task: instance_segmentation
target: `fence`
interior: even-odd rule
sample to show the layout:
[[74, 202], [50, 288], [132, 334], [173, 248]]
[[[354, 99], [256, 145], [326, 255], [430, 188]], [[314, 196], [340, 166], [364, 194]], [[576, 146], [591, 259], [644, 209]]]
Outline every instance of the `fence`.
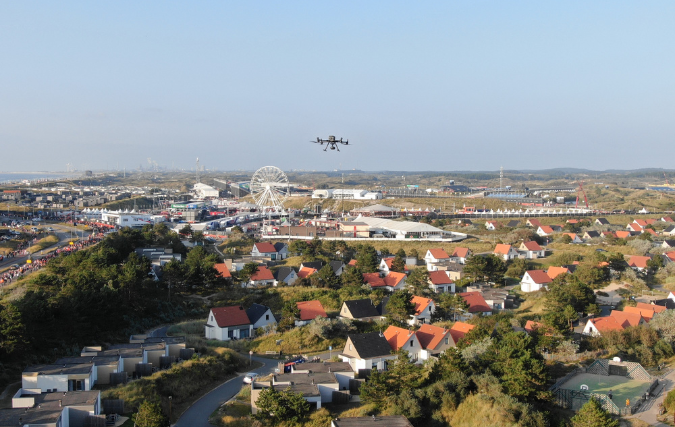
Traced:
[[576, 368], [576, 369], [570, 372], [563, 377], [557, 380], [555, 384], [549, 388], [549, 390], [554, 391], [556, 390], [563, 384], [573, 377], [580, 373], [585, 373], [587, 369], [583, 368]]
[[576, 411], [579, 409], [592, 398], [594, 398], [599, 402], [603, 409], [610, 413], [620, 415], [623, 410], [618, 408], [618, 406], [605, 394], [594, 393], [583, 390], [575, 390], [558, 388], [554, 392], [554, 403], [558, 406]]
[[123, 399], [101, 399], [102, 407], [102, 412], [105, 414], [121, 414], [125, 413], [125, 403]]
[[345, 391], [333, 391], [332, 394], [332, 403], [335, 404], [343, 404], [347, 403], [351, 400], [351, 396], [349, 392]]
[[87, 427], [106, 427], [106, 416], [104, 415], [88, 415], [86, 419], [84, 421], [84, 426]]
[[110, 384], [113, 386], [120, 384], [126, 384], [127, 380], [128, 380], [128, 376], [126, 372], [121, 372], [117, 373], [110, 373]]

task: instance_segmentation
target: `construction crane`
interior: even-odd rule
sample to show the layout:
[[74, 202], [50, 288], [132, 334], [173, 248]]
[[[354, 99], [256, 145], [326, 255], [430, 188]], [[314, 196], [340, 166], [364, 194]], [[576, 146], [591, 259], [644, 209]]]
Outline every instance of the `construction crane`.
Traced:
[[583, 194], [585, 204], [586, 208], [589, 208], [589, 206], [586, 194], [584, 189], [583, 188], [583, 181], [578, 181], [579, 186], [577, 190], [577, 194], [575, 208], [578, 208], [579, 198], [580, 200], [580, 194]]

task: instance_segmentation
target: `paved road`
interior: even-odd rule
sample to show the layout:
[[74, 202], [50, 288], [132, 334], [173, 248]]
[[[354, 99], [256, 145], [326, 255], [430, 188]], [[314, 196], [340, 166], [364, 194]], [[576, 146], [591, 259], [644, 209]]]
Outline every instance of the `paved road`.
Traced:
[[660, 422], [657, 419], [659, 409], [659, 405], [663, 402], [668, 392], [672, 390], [675, 384], [675, 371], [671, 371], [661, 382], [664, 388], [660, 392], [659, 396], [649, 401], [645, 404], [647, 408], [641, 408], [640, 412], [628, 418], [632, 418], [639, 419], [653, 426], [662, 427], [668, 427], [668, 425]]
[[[53, 250], [67, 245], [71, 238], [76, 236], [86, 239], [91, 233], [89, 232], [84, 232], [75, 228], [58, 224], [40, 223], [39, 226], [50, 227], [54, 228], [56, 236], [59, 238], [59, 242], [51, 247], [47, 248]], [[9, 258], [0, 261], [0, 270], [3, 270], [13, 264], [23, 265], [28, 258], [28, 255], [19, 257]], [[35, 260], [41, 258], [40, 253], [36, 253], [32, 255]]]
[[[209, 416], [221, 405], [236, 395], [242, 389], [244, 373], [217, 387], [203, 396], [184, 412], [174, 425], [176, 427], [212, 427], [208, 420]], [[253, 357], [253, 360], [263, 363], [263, 366], [251, 371], [266, 375], [272, 373], [277, 366], [278, 361], [259, 357]]]

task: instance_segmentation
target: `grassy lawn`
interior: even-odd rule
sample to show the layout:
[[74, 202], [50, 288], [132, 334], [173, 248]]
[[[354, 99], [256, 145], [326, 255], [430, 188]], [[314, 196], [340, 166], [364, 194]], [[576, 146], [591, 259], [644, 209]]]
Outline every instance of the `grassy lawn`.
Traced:
[[28, 249], [31, 254], [35, 253], [54, 245], [54, 244], [58, 243], [59, 239], [56, 235], [49, 235], [39, 240]]

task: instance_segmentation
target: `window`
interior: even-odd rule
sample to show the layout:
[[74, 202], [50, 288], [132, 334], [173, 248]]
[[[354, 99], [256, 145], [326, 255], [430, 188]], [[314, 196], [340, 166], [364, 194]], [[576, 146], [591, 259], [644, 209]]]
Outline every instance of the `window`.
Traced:
[[412, 339], [410, 342], [410, 347], [413, 347], [414, 343]]
[[449, 339], [447, 336], [445, 339], [445, 345], [448, 345], [449, 343]]
[[349, 346], [349, 350], [352, 351], [353, 350], [353, 346], [351, 343]]
[[269, 314], [266, 314], [265, 319], [265, 320], [269, 320]]

